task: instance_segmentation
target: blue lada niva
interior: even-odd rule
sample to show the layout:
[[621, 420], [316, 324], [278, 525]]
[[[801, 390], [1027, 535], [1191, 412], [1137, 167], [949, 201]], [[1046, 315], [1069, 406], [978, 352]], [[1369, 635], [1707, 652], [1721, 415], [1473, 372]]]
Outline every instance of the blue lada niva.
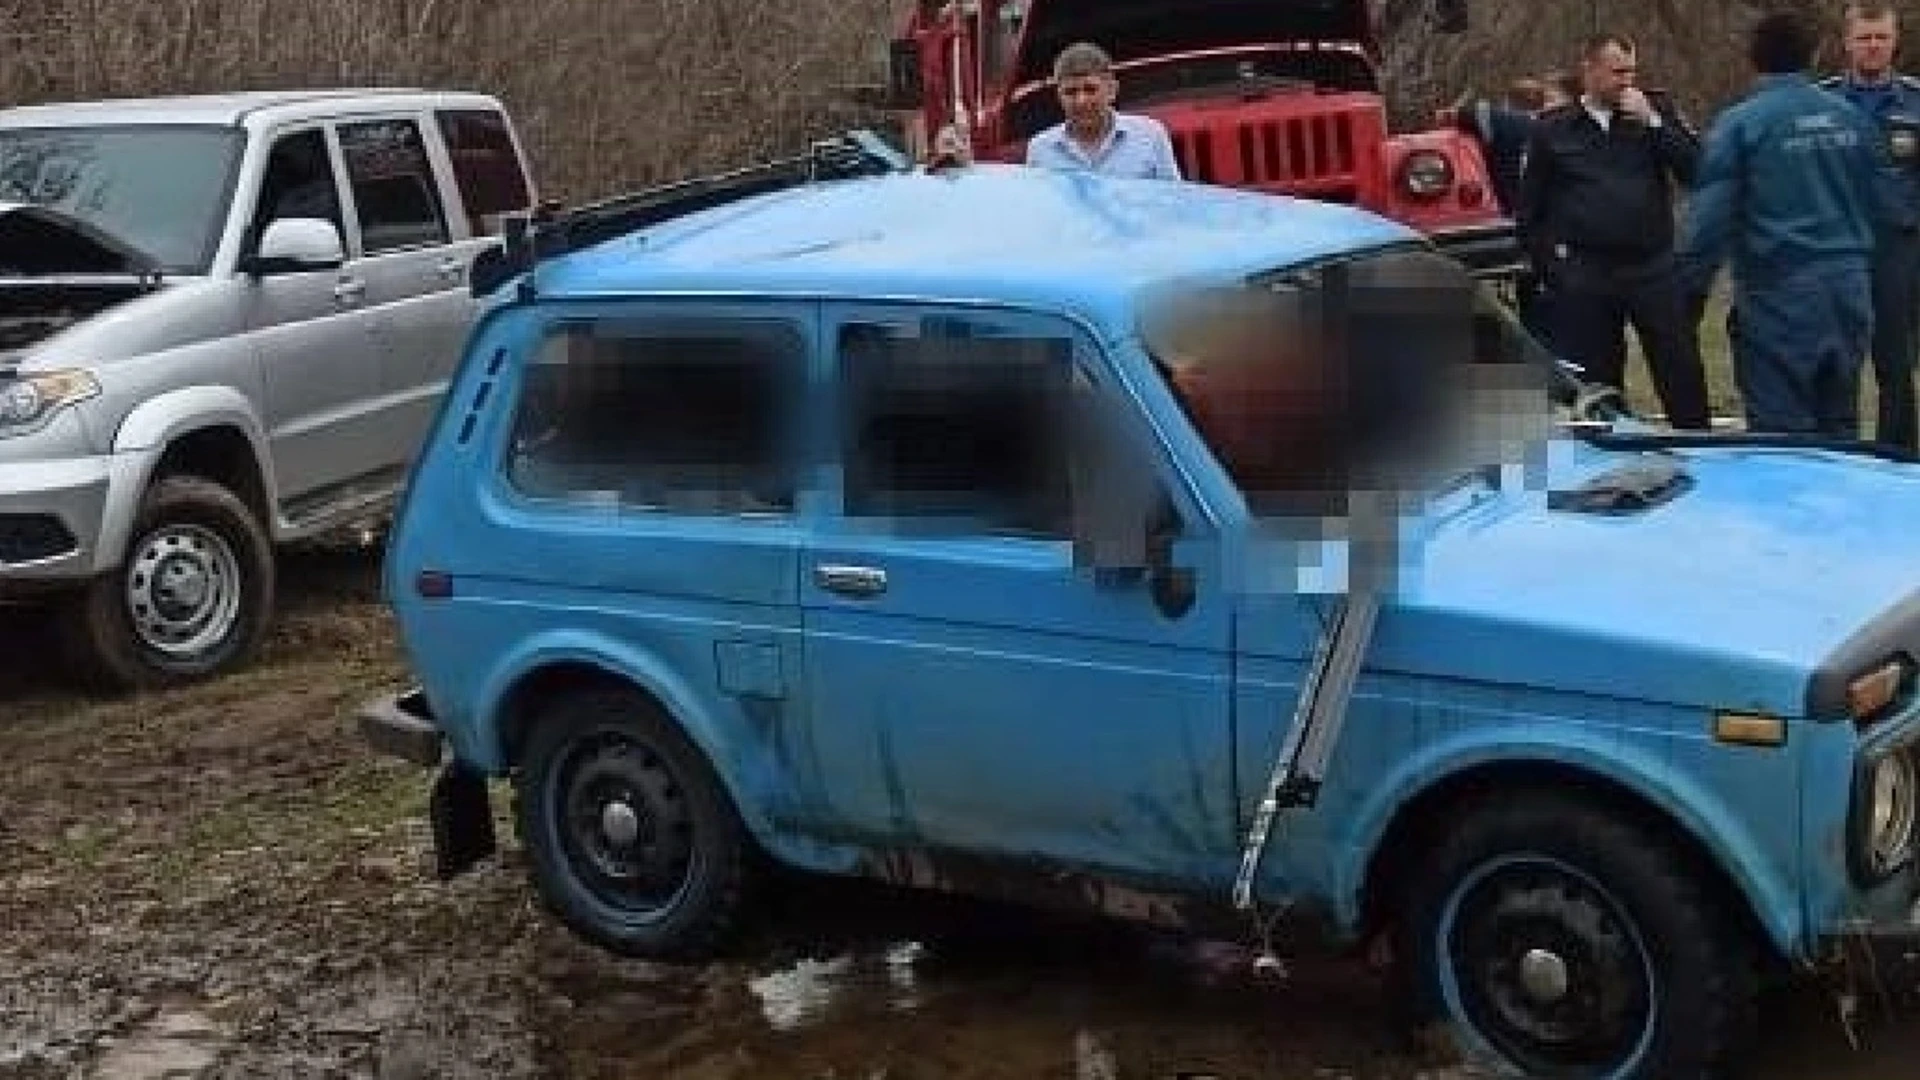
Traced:
[[1741, 1046], [1763, 978], [1835, 971], [1856, 943], [1916, 934], [1916, 739], [1920, 739], [1920, 468], [1862, 445], [1730, 433], [1681, 435], [1644, 424], [1543, 352], [1471, 278], [1405, 227], [1353, 208], [1179, 182], [1114, 180], [998, 165], [919, 170], [858, 135], [795, 158], [519, 223], [474, 272], [492, 298], [415, 470], [389, 544], [386, 584], [419, 685], [360, 714], [372, 744], [437, 770], [431, 801], [442, 874], [459, 874], [493, 851], [488, 781], [509, 780], [535, 887], [559, 920], [610, 951], [654, 957], [698, 957], [746, 914], [765, 864], [1052, 904], [1206, 933], [1241, 934], [1282, 914], [1393, 958], [1409, 999], [1479, 1059], [1521, 1075], [1620, 1078], [1705, 1076]]

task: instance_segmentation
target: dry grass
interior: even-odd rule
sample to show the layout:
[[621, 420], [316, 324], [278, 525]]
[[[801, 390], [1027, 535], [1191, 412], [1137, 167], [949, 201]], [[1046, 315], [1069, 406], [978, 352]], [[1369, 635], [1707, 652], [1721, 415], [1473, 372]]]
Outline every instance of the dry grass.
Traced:
[[[567, 199], [586, 198], [798, 146], [819, 132], [870, 119], [842, 99], [843, 87], [882, 76], [886, 43], [907, 0], [537, 0], [529, 3], [471, 0], [0, 0], [0, 103], [268, 87], [402, 84], [474, 88], [500, 95], [521, 122], [547, 193]], [[1431, 35], [1423, 19], [1428, 0], [1392, 0], [1387, 6], [1386, 74], [1397, 114], [1411, 122], [1474, 83], [1491, 90], [1512, 75], [1567, 62], [1580, 36], [1595, 24], [1626, 30], [1640, 37], [1647, 79], [1674, 88], [1682, 104], [1701, 117], [1746, 85], [1737, 34], [1758, 2], [1681, 3], [1677, 0], [1473, 0], [1476, 30], [1459, 38]], [[1831, 19], [1828, 3], [1789, 0]]]
[[519, 4], [451, 0], [0, 0], [0, 103], [241, 89], [382, 84], [472, 88], [499, 95], [518, 118], [547, 193], [569, 199], [587, 197], [798, 145], [824, 128], [847, 123], [850, 108], [838, 101], [842, 87], [878, 72], [890, 26], [891, 0], [805, 0], [782, 4], [719, 0], [549, 0]]

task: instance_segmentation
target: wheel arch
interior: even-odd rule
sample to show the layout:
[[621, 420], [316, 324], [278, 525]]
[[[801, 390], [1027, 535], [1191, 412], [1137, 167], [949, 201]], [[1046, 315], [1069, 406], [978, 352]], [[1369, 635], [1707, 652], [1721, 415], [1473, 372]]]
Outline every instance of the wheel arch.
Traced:
[[1739, 879], [1695, 827], [1637, 787], [1581, 764], [1538, 758], [1510, 758], [1476, 763], [1441, 775], [1400, 803], [1365, 858], [1357, 902], [1360, 933], [1370, 939], [1393, 923], [1396, 902], [1418, 863], [1417, 857], [1459, 820], [1459, 813], [1496, 793], [1504, 800], [1541, 796], [1572, 798], [1607, 810], [1673, 841], [1692, 876], [1706, 889], [1711, 900], [1737, 920], [1739, 930], [1776, 960], [1787, 957], [1798, 928], [1769, 922], [1757, 905], [1749, 883]]

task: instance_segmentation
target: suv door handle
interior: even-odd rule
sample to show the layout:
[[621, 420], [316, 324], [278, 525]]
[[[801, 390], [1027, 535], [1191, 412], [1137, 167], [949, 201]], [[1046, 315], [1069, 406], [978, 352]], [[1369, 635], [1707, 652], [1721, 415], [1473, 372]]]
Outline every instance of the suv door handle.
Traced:
[[333, 295], [337, 301], [344, 302], [358, 299], [363, 296], [366, 290], [366, 282], [356, 279], [350, 279], [337, 282], [333, 289]]
[[843, 595], [859, 597], [870, 597], [884, 592], [887, 586], [887, 577], [885, 571], [877, 568], [837, 565], [822, 565], [814, 568], [814, 578], [818, 586], [827, 591]]
[[439, 275], [450, 280], [456, 280], [465, 272], [466, 265], [463, 261], [456, 259], [448, 259], [437, 264], [435, 268]]

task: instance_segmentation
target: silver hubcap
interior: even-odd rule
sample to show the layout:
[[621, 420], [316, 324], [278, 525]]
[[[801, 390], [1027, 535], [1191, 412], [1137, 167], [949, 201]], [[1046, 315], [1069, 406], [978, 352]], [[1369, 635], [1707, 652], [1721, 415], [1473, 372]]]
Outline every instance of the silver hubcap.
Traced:
[[1533, 1000], [1541, 1004], [1553, 1004], [1565, 997], [1569, 989], [1569, 973], [1566, 961], [1553, 952], [1543, 949], [1531, 949], [1521, 958], [1520, 979], [1522, 987]]
[[126, 580], [126, 597], [135, 632], [144, 645], [173, 659], [191, 659], [218, 645], [232, 632], [241, 611], [241, 570], [231, 546], [215, 532], [197, 525], [175, 524], [156, 531], [134, 552]]

